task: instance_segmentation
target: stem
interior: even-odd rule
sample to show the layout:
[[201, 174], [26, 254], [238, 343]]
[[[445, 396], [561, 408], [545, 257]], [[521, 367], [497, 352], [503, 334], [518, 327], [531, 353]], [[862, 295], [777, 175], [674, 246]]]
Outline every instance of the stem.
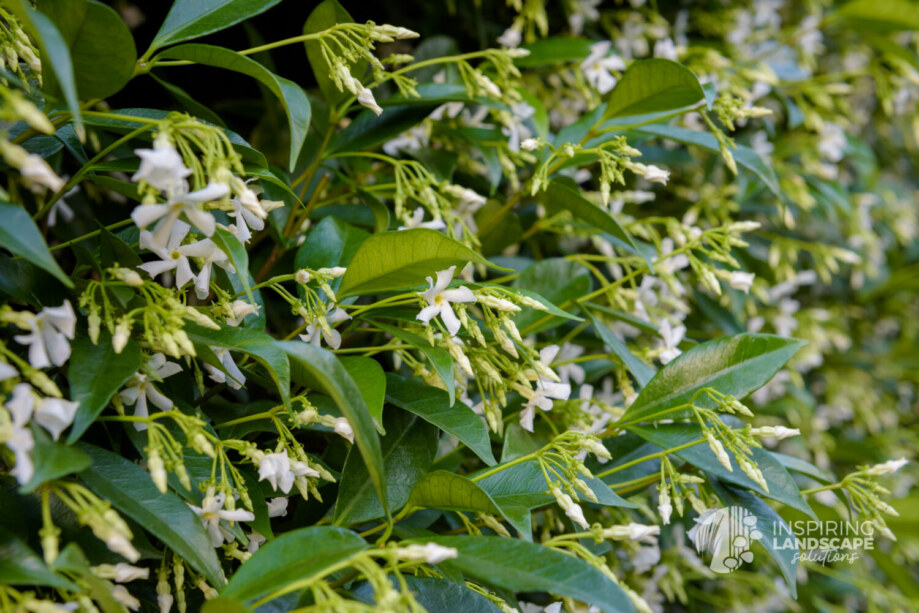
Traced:
[[[100, 229], [88, 233], [72, 240], [49, 247], [49, 251], [53, 251], [62, 249], [87, 239], [92, 238], [102, 233], [104, 229]], [[120, 228], [133, 223], [132, 219], [129, 218], [104, 227], [105, 230], [109, 231]]]
[[602, 478], [609, 475], [644, 462], [655, 459], [692, 447], [707, 441], [703, 438], [698, 440], [665, 450], [644, 456], [612, 468], [608, 470], [594, 475], [598, 478]]

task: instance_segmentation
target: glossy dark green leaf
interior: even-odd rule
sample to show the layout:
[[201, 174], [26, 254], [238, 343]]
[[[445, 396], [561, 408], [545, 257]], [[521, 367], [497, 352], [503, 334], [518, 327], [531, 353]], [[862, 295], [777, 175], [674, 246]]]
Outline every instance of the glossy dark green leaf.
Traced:
[[660, 58], [651, 58], [632, 62], [616, 86], [606, 97], [607, 105], [604, 117], [608, 118], [649, 113], [684, 107], [705, 99], [705, 94], [695, 74], [677, 62]]
[[459, 269], [468, 263], [489, 264], [487, 260], [461, 243], [435, 230], [418, 228], [408, 230], [387, 232], [373, 235], [362, 243], [353, 257], [340, 286], [339, 297], [397, 290], [424, 284], [426, 277], [435, 277], [437, 272], [455, 265]]
[[21, 491], [25, 493], [33, 492], [44, 483], [68, 475], [81, 472], [90, 466], [91, 461], [88, 455], [79, 449], [54, 441], [41, 428], [33, 427], [33, 433], [35, 445], [31, 453], [34, 463], [34, 473], [29, 482], [22, 486]]
[[757, 540], [779, 567], [793, 598], [797, 598], [796, 580], [798, 547], [784, 548], [786, 539], [792, 539], [792, 544], [795, 538], [788, 524], [767, 504], [754, 494], [716, 479], [712, 479], [708, 482], [726, 507], [741, 507], [757, 518], [756, 528], [761, 535]]
[[236, 236], [221, 228], [217, 228], [211, 238], [214, 242], [228, 257], [235, 270], [233, 274], [237, 277], [239, 284], [243, 289], [250, 304], [256, 304], [256, 300], [251, 289], [249, 267], [248, 254], [245, 247]]
[[73, 283], [56, 262], [49, 250], [38, 228], [26, 210], [20, 206], [6, 202], [0, 202], [0, 246], [25, 259], [53, 275], [68, 287], [73, 287]]
[[589, 201], [580, 194], [580, 189], [572, 179], [565, 177], [561, 177], [552, 180], [547, 187], [540, 195], [540, 201], [550, 210], [561, 208], [569, 211], [573, 216], [588, 223], [598, 230], [611, 234], [637, 251], [630, 234], [604, 209]]
[[483, 420], [464, 404], [456, 403], [451, 408], [447, 392], [425, 384], [414, 378], [404, 377], [390, 373], [386, 375], [387, 381], [386, 399], [389, 403], [416, 414], [452, 436], [456, 437], [488, 465], [496, 464], [492, 451], [487, 428]]
[[69, 48], [78, 96], [83, 100], [108, 97], [120, 91], [133, 76], [137, 58], [134, 40], [127, 26], [115, 10], [103, 3], [87, 0], [42, 0], [38, 8], [53, 21]]
[[332, 397], [338, 407], [351, 424], [354, 434], [356, 447], [364, 464], [368, 471], [370, 480], [377, 493], [381, 506], [389, 517], [386, 483], [383, 472], [383, 460], [380, 443], [371, 415], [360, 392], [341, 362], [329, 351], [298, 341], [286, 341], [276, 343], [289, 355], [293, 380], [312, 389], [318, 389]]
[[458, 557], [444, 563], [486, 583], [514, 591], [533, 592], [547, 592], [554, 595], [568, 597], [595, 606], [606, 613], [624, 613], [634, 611], [631, 601], [617, 584], [585, 561], [544, 546], [519, 540], [485, 536], [439, 536], [429, 539], [422, 539], [417, 542], [434, 542], [440, 545], [458, 549]]
[[[590, 278], [586, 269], [576, 263], [560, 258], [551, 258], [537, 262], [525, 269], [513, 283], [515, 289], [532, 291], [555, 306], [561, 306], [586, 294], [590, 288]], [[520, 331], [534, 332], [556, 327], [564, 322], [558, 318], [551, 318], [534, 330], [527, 329], [546, 317], [546, 312], [530, 309], [524, 309], [515, 317], [515, 322]]]
[[[295, 257], [295, 266], [298, 270], [304, 268], [318, 269], [325, 267], [347, 267], [360, 246], [371, 234], [333, 217], [328, 217], [323, 219], [312, 229], [303, 243], [297, 250]], [[341, 284], [341, 279], [332, 280], [331, 287], [337, 292]]]
[[389, 107], [380, 117], [368, 110], [359, 114], [347, 127], [339, 132], [331, 139], [328, 149], [329, 153], [357, 151], [367, 150], [392, 139], [418, 124], [428, 116], [440, 102], [428, 101], [424, 104]]
[[[635, 128], [637, 132], [656, 136], [699, 147], [717, 153], [721, 150], [715, 137], [711, 134], [674, 126], [657, 124]], [[774, 170], [755, 150], [739, 145], [731, 151], [737, 164], [753, 172], [763, 183], [770, 190], [780, 199], [785, 199]]]
[[450, 407], [455, 403], [455, 387], [453, 361], [448, 351], [440, 347], [431, 345], [427, 339], [421, 336], [414, 334], [403, 329], [380, 322], [374, 320], [373, 324], [380, 329], [398, 339], [417, 348], [425, 355], [435, 372], [441, 379], [446, 389]]
[[[624, 418], [632, 423], [662, 416], [673, 420], [688, 413], [688, 409], [668, 412], [676, 407], [690, 402], [699, 390], [712, 388], [723, 394], [743, 398], [768, 382], [806, 342], [798, 339], [762, 334], [744, 333], [699, 344], [664, 366], [644, 388], [626, 412]], [[695, 400], [697, 406], [712, 408], [712, 404], [707, 394], [701, 394]]]
[[259, 14], [278, 4], [281, 0], [175, 0], [165, 20], [154, 38], [148, 53], [163, 46], [198, 38], [229, 27]]
[[[340, 357], [340, 362], [355, 383], [365, 401], [369, 412], [380, 430], [382, 430], [382, 419], [383, 407], [386, 390], [386, 378], [382, 366], [374, 359], [362, 356]], [[385, 430], [380, 432], [385, 435]]]
[[461, 583], [430, 577], [419, 577], [406, 575], [404, 579], [408, 588], [412, 593], [417, 603], [429, 612], [438, 611], [453, 611], [465, 613], [497, 613], [501, 611], [495, 604], [480, 594], [469, 589]]
[[[761, 448], [754, 448], [752, 458], [762, 473], [769, 487], [768, 493], [752, 480], [740, 469], [733, 456], [729, 454], [733, 470], [729, 471], [721, 465], [707, 443], [703, 442], [674, 453], [677, 457], [709, 473], [716, 475], [722, 480], [742, 486], [794, 508], [816, 518], [793, 479], [784, 466], [767, 451]], [[629, 426], [630, 431], [664, 449], [669, 449], [704, 439], [700, 425], [693, 423], [676, 423], [674, 424], [658, 424], [653, 427], [645, 426]]]
[[132, 340], [128, 342], [120, 354], [116, 354], [112, 346], [111, 336], [105, 332], [100, 335], [98, 344], [93, 344], [88, 337], [77, 338], [72, 344], [72, 352], [67, 371], [71, 399], [80, 403], [68, 439], [71, 443], [77, 440], [108, 405], [113, 395], [141, 368], [142, 354], [138, 345]]
[[[390, 409], [384, 417], [384, 428], [388, 433], [382, 440], [383, 475], [389, 503], [393, 509], [401, 508], [408, 500], [415, 483], [427, 473], [433, 461], [437, 445], [437, 430], [428, 422], [409, 412]], [[373, 492], [367, 465], [362, 457], [352, 449], [343, 467], [334, 515], [334, 524], [339, 525], [348, 525], [384, 516], [384, 509]]]
[[281, 102], [287, 114], [290, 133], [290, 156], [289, 165], [291, 171], [295, 167], [310, 125], [311, 111], [309, 100], [301, 87], [292, 81], [278, 76], [259, 63], [234, 51], [220, 47], [200, 44], [185, 44], [162, 51], [155, 57], [163, 59], [189, 60], [196, 63], [225, 69], [247, 75], [257, 80], [270, 90]]
[[76, 592], [80, 591], [79, 587], [64, 577], [57, 574], [47, 567], [43, 560], [15, 535], [4, 527], [0, 527], [0, 584], [11, 586], [45, 586], [69, 590]]
[[[339, 90], [331, 79], [332, 68], [326, 60], [318, 41], [305, 41], [307, 56], [314, 76], [326, 101], [331, 105], [336, 105], [349, 96], [351, 92]], [[303, 27], [303, 34], [313, 34], [330, 28], [339, 23], [352, 23], [353, 19], [337, 0], [324, 0], [310, 13]], [[351, 70], [352, 76], [361, 81], [367, 68], [367, 60], [361, 60]]]
[[242, 602], [254, 601], [283, 588], [298, 580], [309, 577], [367, 548], [368, 544], [355, 533], [338, 527], [316, 526], [291, 531], [260, 547], [254, 556], [235, 573], [228, 584], [221, 591], [221, 597]]
[[116, 454], [101, 448], [79, 442], [78, 447], [92, 458], [92, 466], [80, 473], [80, 479], [97, 495], [111, 502], [117, 510], [134, 520], [179, 555], [193, 568], [204, 575], [212, 586], [222, 586], [225, 581], [222, 569], [214, 548], [199, 519], [184, 501], [172, 493], [160, 494], [147, 471]]
[[479, 512], [494, 514], [499, 514], [500, 510], [488, 494], [478, 485], [464, 476], [441, 470], [429, 473], [416, 483], [412, 491], [408, 502], [409, 506], [447, 510]]
[[641, 387], [645, 386], [654, 376], [656, 372], [653, 366], [649, 365], [637, 358], [625, 344], [604, 324], [588, 310], [582, 307], [583, 311], [587, 314], [593, 324], [595, 330], [609, 350], [618, 357], [626, 368], [635, 378]]

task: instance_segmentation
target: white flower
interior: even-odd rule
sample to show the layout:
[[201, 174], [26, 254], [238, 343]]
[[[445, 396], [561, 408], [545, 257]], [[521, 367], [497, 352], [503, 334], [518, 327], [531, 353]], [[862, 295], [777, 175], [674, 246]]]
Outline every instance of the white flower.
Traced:
[[[526, 431], [533, 432], [533, 424], [536, 408], [546, 411], [551, 410], [553, 406], [553, 399], [566, 400], [570, 397], [571, 389], [570, 384], [558, 382], [545, 375], [540, 375], [536, 382], [535, 388], [520, 414], [520, 424]], [[540, 361], [547, 369], [555, 358], [560, 349], [557, 345], [550, 345], [540, 351]]]
[[678, 59], [677, 51], [673, 39], [668, 37], [657, 41], [654, 46], [653, 53], [654, 57], [668, 59], [676, 62]]
[[211, 379], [218, 383], [226, 383], [230, 388], [238, 390], [245, 384], [246, 378], [236, 364], [228, 348], [211, 346], [211, 348], [223, 367], [223, 371], [209, 364], [204, 364], [205, 369], [207, 370]]
[[259, 481], [268, 480], [274, 490], [279, 489], [285, 493], [289, 493], [293, 485], [294, 477], [290, 467], [290, 458], [286, 452], [265, 454], [258, 462], [259, 476]]
[[398, 227], [398, 230], [404, 230], [418, 228], [424, 228], [436, 230], [442, 230], [446, 229], [446, 224], [441, 219], [434, 219], [430, 221], [423, 221], [425, 212], [424, 207], [416, 207], [410, 219], [405, 222], [405, 225]]
[[327, 308], [327, 314], [321, 317], [325, 322], [325, 326], [318, 319], [307, 325], [307, 326], [304, 334], [299, 335], [300, 339], [317, 347], [321, 347], [321, 340], [324, 339], [329, 346], [334, 349], [340, 348], [341, 344], [341, 334], [330, 326], [332, 325], [352, 318], [343, 310], [330, 303]]
[[214, 496], [213, 486], [206, 493], [201, 507], [189, 505], [194, 512], [198, 515], [207, 531], [214, 547], [219, 547], [223, 544], [224, 540], [231, 541], [234, 537], [230, 534], [223, 531], [220, 526], [220, 519], [232, 522], [245, 521], [251, 521], [255, 519], [254, 514], [243, 509], [229, 510], [224, 510], [225, 494], [221, 493]]
[[[429, 142], [428, 128], [423, 124], [419, 124], [385, 143], [382, 148], [387, 155], [394, 156], [398, 155], [401, 150], [415, 150], [423, 148], [427, 146]], [[444, 104], [441, 108], [447, 107]], [[459, 103], [461, 107], [463, 103]]]
[[755, 277], [755, 273], [747, 273], [739, 271], [731, 271], [729, 279], [729, 284], [732, 288], [743, 291], [744, 293], [748, 293], [753, 283]]
[[110, 592], [114, 600], [131, 610], [135, 610], [139, 609], [141, 604], [139, 600], [135, 597], [122, 585], [114, 585]]
[[540, 143], [539, 139], [535, 138], [527, 138], [521, 142], [520, 148], [525, 151], [534, 151], [539, 147]]
[[669, 181], [670, 172], [652, 164], [651, 165], [635, 162], [629, 162], [625, 165], [630, 170], [642, 176], [648, 181], [654, 183], [665, 184]]
[[34, 191], [40, 191], [40, 186], [44, 186], [55, 192], [59, 191], [65, 186], [65, 182], [56, 174], [40, 155], [33, 153], [27, 156], [24, 163], [19, 170], [26, 184]]
[[383, 110], [376, 102], [371, 90], [365, 87], [362, 87], [358, 96], [357, 97], [357, 101], [364, 107], [369, 109], [378, 116], [382, 114]]
[[49, 398], [43, 398], [38, 402], [33, 415], [34, 421], [43, 427], [50, 433], [55, 441], [59, 439], [61, 432], [71, 425], [74, 419], [79, 403], [58, 398], [47, 397]]
[[125, 563], [119, 563], [114, 565], [108, 564], [103, 564], [92, 567], [94, 574], [99, 577], [112, 580], [118, 583], [125, 583], [141, 579], [145, 579], [149, 578], [149, 568], [144, 568], [138, 567]]
[[26, 426], [18, 427], [14, 425], [5, 433], [5, 440], [1, 441], [14, 453], [15, 465], [9, 473], [15, 477], [20, 484], [23, 485], [29, 482], [34, 474], [34, 465], [30, 453], [34, 446], [34, 438], [30, 429]]
[[267, 501], [268, 513], [269, 518], [279, 517], [283, 517], [287, 515], [288, 501], [287, 497], [276, 497]]
[[572, 499], [569, 495], [561, 492], [556, 486], [552, 485], [551, 492], [555, 497], [558, 503], [562, 508], [570, 519], [582, 528], [586, 530], [590, 528], [590, 524], [586, 520], [583, 513], [583, 509], [576, 503]]
[[253, 553], [257, 552], [259, 548], [262, 544], [266, 542], [266, 537], [254, 530], [247, 536], [249, 543], [247, 550], [249, 553]]
[[398, 559], [415, 562], [425, 562], [429, 564], [437, 564], [446, 560], [458, 557], [458, 552], [455, 548], [442, 546], [435, 543], [430, 542], [423, 545], [412, 544], [396, 549]]
[[715, 438], [711, 431], [706, 431], [705, 436], [708, 442], [710, 448], [715, 455], [720, 464], [726, 468], [729, 472], [733, 472], [733, 467], [731, 463], [730, 457], [725, 450], [721, 441]]
[[530, 130], [524, 123], [535, 114], [535, 108], [524, 102], [520, 102], [511, 107], [510, 121], [503, 126], [501, 132], [508, 137], [508, 145], [509, 149], [516, 152], [520, 150], [522, 140], [530, 138], [531, 134]]
[[786, 438], [800, 435], [800, 429], [792, 429], [782, 426], [777, 426], [773, 427], [769, 426], [752, 428], [751, 433], [756, 436], [765, 437], [773, 437], [780, 441]]
[[520, 31], [512, 26], [512, 27], [506, 29], [502, 35], [497, 40], [498, 43], [503, 46], [509, 48], [515, 48], [519, 46], [522, 40], [522, 36]]
[[4, 404], [11, 415], [14, 427], [24, 427], [31, 419], [36, 397], [30, 384], [26, 383], [20, 383], [14, 386], [10, 399]]
[[159, 190], [170, 193], [182, 187], [184, 179], [192, 173], [191, 169], [185, 167], [182, 157], [165, 136], [158, 136], [155, 141], [153, 149], [138, 149], [134, 151], [141, 159], [140, 167], [130, 180], [135, 182], [143, 181]]
[[15, 367], [5, 362], [0, 362], [0, 382], [7, 380], [16, 376], [19, 374]]
[[175, 278], [176, 288], [182, 288], [190, 281], [195, 279], [187, 255], [180, 250], [182, 242], [190, 230], [190, 225], [177, 220], [172, 227], [166, 243], [160, 246], [155, 243], [152, 233], [145, 231], [141, 232], [139, 242], [141, 248], [153, 251], [161, 260], [143, 263], [137, 267], [148, 273], [153, 278], [168, 271], [175, 271]]
[[603, 530], [603, 537], [615, 540], [628, 540], [650, 542], [656, 542], [655, 536], [660, 535], [660, 526], [654, 525], [646, 525], [638, 524], [633, 522], [625, 526], [620, 525], [612, 526]]
[[588, 57], [582, 62], [581, 67], [589, 84], [601, 94], [605, 94], [614, 88], [617, 81], [610, 71], [621, 71], [626, 69], [624, 60], [616, 55], [608, 55], [611, 47], [611, 41], [601, 41], [591, 46], [591, 51]]
[[461, 323], [454, 312], [451, 303], [471, 303], [476, 302], [476, 298], [470, 289], [464, 286], [453, 289], [447, 289], [454, 276], [456, 265], [436, 273], [437, 279], [436, 284], [430, 276], [426, 278], [430, 287], [426, 292], [417, 292], [427, 301], [428, 305], [422, 309], [415, 318], [427, 324], [433, 318], [439, 314], [451, 337], [455, 336], [461, 327]]
[[568, 17], [569, 25], [573, 34], [577, 36], [582, 33], [585, 22], [596, 22], [601, 17], [596, 7], [600, 5], [601, 0], [576, 0], [572, 5], [572, 10]]
[[155, 223], [151, 244], [159, 248], [164, 248], [174, 225], [183, 212], [189, 223], [208, 237], [212, 236], [216, 228], [216, 220], [211, 213], [199, 208], [201, 204], [221, 199], [229, 193], [229, 187], [223, 183], [209, 183], [205, 188], [192, 192], [180, 192], [173, 196], [165, 203], [139, 205], [132, 212], [131, 216], [137, 226], [142, 230]]
[[28, 334], [15, 336], [15, 341], [25, 345], [29, 345], [29, 363], [36, 368], [47, 368], [51, 366], [61, 366], [69, 359], [71, 352], [69, 340], [74, 339], [76, 319], [72, 306], [68, 299], [59, 307], [45, 307], [30, 321], [31, 329]]
[[[166, 411], [173, 409], [173, 402], [167, 397], [156, 389], [154, 382], [181, 372], [182, 368], [179, 364], [167, 361], [163, 353], [155, 353], [147, 362], [143, 371], [138, 371], [127, 383], [125, 389], [118, 393], [125, 405], [134, 406], [134, 417], [148, 417], [148, 401], [161, 410]], [[140, 423], [135, 423], [135, 429], [139, 431], [146, 429], [146, 424]]]
[[259, 305], [255, 305], [248, 303], [243, 300], [235, 300], [230, 306], [233, 315], [227, 318], [226, 323], [230, 326], [235, 327], [241, 324], [248, 315], [257, 315], [259, 311]]
[[[579, 364], [575, 363], [557, 365], [555, 370], [563, 383], [569, 383], [573, 382], [578, 385], [583, 384], [585, 377], [585, 371]], [[565, 343], [560, 349], [555, 359], [560, 362], [565, 362], [579, 357], [586, 350], [582, 346], [571, 343]]]
[[[240, 198], [232, 198], [233, 211], [226, 214], [235, 219], [235, 224], [232, 225], [230, 229], [243, 244], [247, 243], [251, 238], [252, 234], [252, 230], [259, 231], [264, 229], [265, 225], [264, 219], [251, 210], [251, 205], [248, 207], [244, 205]], [[258, 206], [258, 199], [254, 201]]]
[[347, 418], [343, 417], [340, 417], [335, 419], [333, 426], [333, 430], [338, 434], [353, 444], [354, 440], [354, 435], [352, 427]]
[[662, 523], [665, 525], [669, 525], [673, 509], [672, 504], [669, 501], [665, 502], [660, 502], [658, 506], [658, 511], [661, 517]]
[[682, 353], [678, 346], [684, 337], [686, 332], [686, 327], [682, 325], [672, 326], [669, 320], [665, 319], [659, 327], [659, 332], [662, 338], [663, 346], [663, 350], [659, 356], [661, 363], [665, 365], [677, 357]]
[[903, 457], [898, 460], [891, 460], [881, 464], [874, 465], [867, 470], [867, 474], [874, 476], [880, 476], [894, 473], [907, 464], [907, 460]]
[[830, 162], [836, 163], [842, 160], [847, 142], [845, 131], [841, 126], [835, 123], [825, 122], [821, 128], [818, 146], [818, 150], [823, 157]]

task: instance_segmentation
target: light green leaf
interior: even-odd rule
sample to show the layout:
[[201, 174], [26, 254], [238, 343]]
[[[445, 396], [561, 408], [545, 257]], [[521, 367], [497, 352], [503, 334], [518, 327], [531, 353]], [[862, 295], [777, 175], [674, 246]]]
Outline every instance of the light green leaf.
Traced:
[[[673, 408], [690, 402], [698, 390], [712, 388], [723, 394], [743, 398], [764, 385], [807, 341], [763, 334], [744, 333], [699, 344], [669, 363], [646, 385], [623, 417], [632, 424], [665, 415], [669, 419], [676, 419], [687, 414], [689, 409], [669, 412]], [[695, 399], [697, 406], [709, 408], [713, 405], [705, 393]]]
[[382, 419], [383, 407], [386, 389], [386, 378], [382, 366], [372, 358], [360, 356], [340, 357], [340, 362], [355, 383], [365, 401], [369, 412], [381, 433], [386, 434], [382, 428]]
[[291, 172], [295, 167], [302, 147], [306, 138], [310, 123], [311, 111], [309, 100], [301, 87], [292, 81], [278, 76], [259, 63], [234, 51], [220, 47], [200, 44], [185, 44], [162, 51], [154, 58], [184, 60], [234, 71], [254, 78], [267, 87], [281, 102], [287, 114], [290, 132], [290, 154], [289, 165]]
[[0, 584], [8, 586], [46, 586], [79, 592], [80, 587], [49, 569], [41, 558], [32, 551], [27, 545], [5, 527], [0, 527]]
[[262, 546], [250, 560], [255, 562], [241, 566], [220, 593], [221, 597], [242, 602], [250, 602], [261, 598], [297, 581], [311, 576], [367, 548], [368, 544], [355, 533], [338, 527], [316, 526], [291, 531]]
[[437, 272], [455, 265], [459, 269], [469, 262], [489, 264], [487, 260], [461, 243], [434, 230], [420, 228], [375, 234], [362, 243], [353, 257], [340, 286], [339, 297], [397, 290], [424, 284], [426, 277], [435, 277]]
[[[108, 97], [120, 91], [133, 76], [137, 57], [133, 37], [122, 19], [114, 9], [102, 3], [88, 0], [41, 0], [38, 8], [53, 21], [69, 49], [78, 96], [82, 100]], [[52, 92], [56, 91], [57, 83], [50, 87]]]
[[229, 27], [259, 14], [278, 4], [281, 0], [176, 0], [155, 37], [147, 54], [163, 46], [201, 37]]
[[427, 539], [419, 539], [419, 544], [430, 542], [457, 549], [459, 557], [443, 562], [445, 566], [459, 570], [466, 575], [509, 590], [525, 592], [546, 592], [558, 596], [568, 597], [598, 607], [606, 613], [622, 613], [634, 611], [631, 601], [617, 584], [585, 561], [538, 544], [512, 539], [488, 536], [437, 536]]
[[387, 381], [386, 399], [389, 403], [416, 414], [462, 442], [489, 466], [496, 464], [491, 447], [487, 428], [481, 418], [461, 402], [451, 407], [446, 391], [427, 385], [416, 379], [404, 377], [390, 373], [386, 375]]
[[226, 582], [214, 548], [199, 519], [184, 501], [172, 493], [160, 493], [145, 470], [121, 456], [101, 448], [79, 442], [78, 447], [92, 458], [92, 466], [80, 473], [80, 478], [95, 494], [111, 502], [115, 508], [137, 522], [185, 560], [191, 567], [205, 576], [211, 585], [219, 587]]
[[[408, 500], [413, 487], [428, 471], [433, 461], [437, 446], [437, 430], [430, 424], [416, 415], [400, 410], [389, 410], [384, 419], [384, 427], [389, 434], [382, 439], [382, 451], [383, 469], [388, 501], [392, 509], [401, 508]], [[384, 516], [384, 508], [372, 493], [367, 466], [362, 457], [352, 449], [343, 467], [333, 520], [336, 525], [349, 525]]]
[[70, 386], [71, 399], [80, 403], [67, 442], [72, 443], [78, 439], [108, 405], [113, 395], [141, 368], [142, 354], [138, 345], [133, 340], [129, 341], [120, 354], [116, 354], [112, 346], [111, 336], [105, 332], [100, 335], [98, 344], [93, 344], [88, 337], [77, 338], [72, 344], [72, 354], [69, 361], [67, 375]]
[[526, 68], [577, 62], [584, 60], [590, 53], [590, 48], [594, 41], [582, 38], [566, 37], [552, 37], [541, 39], [521, 47], [529, 51], [529, 55], [514, 59], [515, 66]]
[[370, 413], [359, 390], [339, 360], [329, 351], [298, 341], [285, 341], [276, 343], [289, 355], [293, 380], [312, 389], [319, 389], [331, 396], [342, 413], [349, 421], [353, 429], [356, 445], [364, 464], [368, 469], [370, 481], [376, 490], [382, 507], [389, 519], [389, 506], [386, 493], [386, 481], [383, 474], [383, 461], [380, 444]]
[[587, 314], [600, 338], [613, 354], [619, 357], [625, 367], [635, 378], [642, 388], [654, 377], [656, 372], [653, 366], [649, 365], [637, 358], [625, 344], [604, 324], [600, 321], [588, 310], [582, 306], [582, 310]]
[[704, 99], [705, 94], [695, 74], [677, 62], [659, 58], [635, 60], [628, 68], [616, 86], [607, 96], [607, 107], [603, 118], [643, 114], [680, 108], [691, 105]]
[[27, 212], [20, 206], [6, 202], [0, 202], [0, 245], [16, 255], [24, 258], [33, 264], [52, 274], [68, 287], [72, 288], [73, 284], [70, 278], [64, 273], [51, 254], [38, 228]]
[[31, 452], [34, 462], [34, 473], [30, 481], [21, 487], [20, 492], [25, 493], [31, 493], [44, 483], [68, 475], [81, 472], [91, 464], [90, 458], [81, 450], [53, 441], [43, 429], [33, 425], [32, 429], [35, 445]]
[[842, 20], [846, 25], [858, 31], [883, 32], [889, 32], [919, 29], [919, 5], [908, 0], [886, 0], [879, 2], [872, 0], [855, 0], [844, 5], [829, 19], [836, 18]]
[[453, 361], [448, 351], [440, 347], [431, 345], [427, 339], [418, 335], [409, 332], [403, 329], [380, 322], [374, 320], [373, 325], [396, 338], [419, 349], [426, 357], [445, 386], [450, 406], [455, 403], [455, 389]]
[[492, 514], [500, 514], [500, 510], [490, 496], [480, 486], [463, 476], [446, 471], [439, 470], [428, 474], [416, 483], [408, 502], [410, 506], [426, 508], [460, 511], [480, 512]]

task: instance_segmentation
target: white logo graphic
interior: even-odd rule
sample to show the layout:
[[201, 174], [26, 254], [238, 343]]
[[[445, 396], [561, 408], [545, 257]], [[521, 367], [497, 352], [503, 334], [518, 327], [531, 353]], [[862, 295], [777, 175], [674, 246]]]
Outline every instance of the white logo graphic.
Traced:
[[695, 545], [697, 551], [701, 553], [706, 550], [712, 553], [710, 568], [717, 573], [729, 573], [734, 571], [744, 562], [750, 563], [753, 559], [751, 548], [754, 540], [763, 538], [763, 534], [757, 529], [757, 517], [742, 507], [733, 506], [725, 508], [708, 510], [695, 520], [697, 524], [689, 531], [688, 535]]

